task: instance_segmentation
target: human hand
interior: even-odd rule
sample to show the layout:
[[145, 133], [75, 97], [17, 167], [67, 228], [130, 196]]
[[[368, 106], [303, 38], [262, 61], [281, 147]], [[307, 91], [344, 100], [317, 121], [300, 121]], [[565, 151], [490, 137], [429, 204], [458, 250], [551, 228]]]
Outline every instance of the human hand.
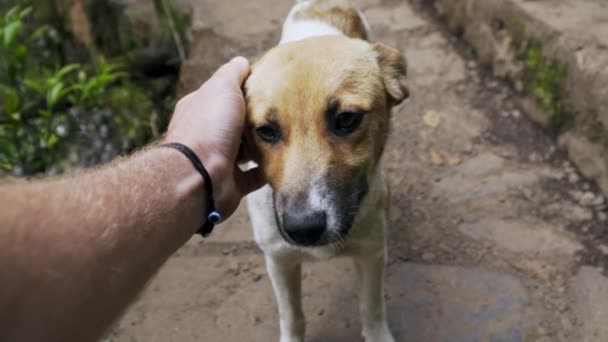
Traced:
[[212, 179], [215, 203], [216, 207], [222, 214], [225, 219], [234, 212], [243, 196], [261, 187], [265, 182], [262, 174], [257, 168], [243, 173], [237, 165], [237, 157], [241, 143], [241, 138], [244, 131], [246, 109], [245, 102], [241, 86], [250, 73], [249, 63], [244, 57], [236, 57], [222, 67], [207, 81], [197, 90], [181, 99], [177, 104], [165, 138], [165, 142], [176, 142], [184, 144], [192, 149], [200, 158]]

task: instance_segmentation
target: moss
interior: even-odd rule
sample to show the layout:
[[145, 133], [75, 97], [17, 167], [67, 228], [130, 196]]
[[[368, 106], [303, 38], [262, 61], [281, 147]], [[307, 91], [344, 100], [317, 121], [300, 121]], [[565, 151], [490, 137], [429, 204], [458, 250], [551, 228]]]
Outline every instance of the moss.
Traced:
[[543, 55], [542, 46], [539, 42], [524, 42], [522, 49], [523, 52], [522, 57], [525, 69], [524, 80], [526, 88], [538, 101], [548, 113], [551, 125], [555, 128], [560, 128], [565, 124], [567, 120], [561, 98], [562, 91], [562, 87], [567, 71], [565, 65], [549, 59]]

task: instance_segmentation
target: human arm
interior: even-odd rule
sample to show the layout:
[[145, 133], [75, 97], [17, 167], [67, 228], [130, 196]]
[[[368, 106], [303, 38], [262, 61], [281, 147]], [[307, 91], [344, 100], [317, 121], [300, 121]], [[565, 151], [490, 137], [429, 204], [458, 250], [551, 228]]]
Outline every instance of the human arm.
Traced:
[[[8, 182], [0, 186], [0, 341], [92, 341], [98, 338], [126, 307], [171, 254], [187, 241], [203, 222], [205, 202], [203, 180], [187, 158], [176, 150], [154, 146], [100, 168], [58, 178], [35, 181]], [[244, 120], [244, 102], [240, 88], [249, 71], [246, 61], [239, 59], [224, 66], [196, 92], [185, 97], [177, 106], [164, 142], [179, 142], [190, 146], [202, 160], [212, 177], [217, 207], [225, 217], [234, 211], [242, 196], [262, 185], [260, 174], [256, 171], [246, 174], [240, 172], [235, 166]]]

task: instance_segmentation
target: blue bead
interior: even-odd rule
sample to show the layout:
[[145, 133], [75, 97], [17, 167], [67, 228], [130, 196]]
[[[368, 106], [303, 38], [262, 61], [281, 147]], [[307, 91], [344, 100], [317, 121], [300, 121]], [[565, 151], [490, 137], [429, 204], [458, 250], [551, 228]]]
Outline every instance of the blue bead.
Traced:
[[219, 223], [221, 220], [221, 216], [219, 212], [215, 211], [214, 211], [210, 213], [209, 212], [208, 218], [209, 222], [210, 222], [213, 224]]

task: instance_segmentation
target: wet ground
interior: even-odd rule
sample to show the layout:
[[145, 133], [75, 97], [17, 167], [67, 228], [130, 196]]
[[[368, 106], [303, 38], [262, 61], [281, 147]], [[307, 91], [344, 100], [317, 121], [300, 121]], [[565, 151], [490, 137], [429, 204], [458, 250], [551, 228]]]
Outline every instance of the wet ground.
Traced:
[[[374, 39], [398, 47], [408, 58], [411, 98], [393, 112], [391, 138], [385, 154], [386, 169], [393, 196], [390, 218], [389, 259], [386, 282], [389, 323], [399, 341], [608, 341], [608, 281], [601, 273], [608, 254], [607, 203], [594, 185], [583, 178], [547, 133], [531, 122], [521, 108], [519, 96], [506, 85], [486, 75], [466, 53], [466, 49], [447, 34], [431, 14], [404, 1], [356, 0], [371, 24]], [[278, 321], [272, 290], [265, 272], [262, 254], [255, 246], [244, 206], [207, 241], [196, 236], [171, 259], [115, 328], [110, 338], [114, 341], [278, 341]], [[182, 92], [196, 88], [218, 66], [238, 53], [254, 59], [278, 41], [280, 26], [291, 5], [290, 1], [226, 1], [199, 0], [192, 2], [193, 42], [189, 59], [182, 71]], [[307, 319], [307, 341], [361, 341], [358, 317], [354, 268], [349, 259], [308, 265], [304, 269], [304, 308]]]

